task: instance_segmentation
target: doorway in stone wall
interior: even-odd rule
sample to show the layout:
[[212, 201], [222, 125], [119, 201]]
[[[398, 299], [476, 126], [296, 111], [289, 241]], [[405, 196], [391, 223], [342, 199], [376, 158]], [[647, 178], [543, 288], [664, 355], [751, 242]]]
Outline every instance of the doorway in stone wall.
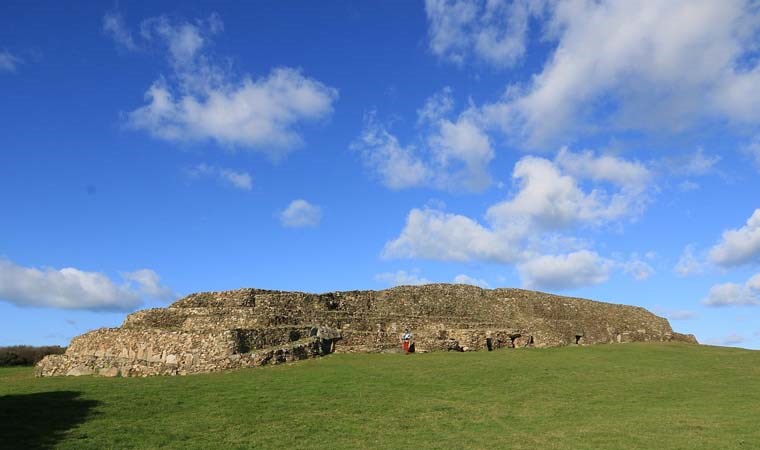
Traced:
[[577, 345], [581, 345], [583, 339], [583, 335], [575, 335], [575, 344]]
[[511, 348], [516, 348], [516, 339], [520, 338], [522, 336], [519, 334], [514, 334], [509, 336], [510, 341], [508, 347]]

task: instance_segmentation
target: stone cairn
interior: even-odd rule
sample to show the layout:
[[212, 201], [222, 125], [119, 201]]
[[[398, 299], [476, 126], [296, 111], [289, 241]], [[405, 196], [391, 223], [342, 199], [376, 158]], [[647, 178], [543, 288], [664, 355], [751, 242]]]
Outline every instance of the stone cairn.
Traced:
[[524, 347], [544, 347], [642, 341], [680, 341], [696, 343], [694, 336], [675, 333], [666, 319], [656, 316], [643, 308], [560, 296], [518, 289], [484, 289], [468, 285], [431, 284], [420, 286], [402, 286], [380, 291], [352, 291], [318, 294], [252, 289], [190, 294], [165, 308], [143, 310], [128, 315], [121, 327], [98, 329], [74, 338], [64, 355], [49, 355], [37, 365], [37, 376], [81, 375], [124, 376], [181, 375], [281, 363], [322, 356], [334, 352], [367, 352], [400, 351], [400, 335], [408, 328], [414, 335], [416, 351], [468, 351]]

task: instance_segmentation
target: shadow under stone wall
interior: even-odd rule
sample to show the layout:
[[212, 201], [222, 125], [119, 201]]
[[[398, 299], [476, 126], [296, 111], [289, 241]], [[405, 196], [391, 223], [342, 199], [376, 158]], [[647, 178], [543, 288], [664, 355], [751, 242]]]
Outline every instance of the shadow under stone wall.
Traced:
[[29, 394], [24, 394], [0, 396], [0, 449], [46, 449], [53, 448], [58, 442], [62, 440], [67, 432], [85, 422], [92, 414], [95, 407], [99, 405], [100, 401], [81, 399], [79, 392], [71, 391], [58, 391]]

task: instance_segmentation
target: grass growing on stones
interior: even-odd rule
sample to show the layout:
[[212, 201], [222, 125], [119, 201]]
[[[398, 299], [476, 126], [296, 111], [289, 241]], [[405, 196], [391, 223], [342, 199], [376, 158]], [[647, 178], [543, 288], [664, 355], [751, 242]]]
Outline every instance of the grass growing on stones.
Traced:
[[675, 344], [627, 344], [467, 353], [395, 354], [338, 354], [294, 364], [184, 377], [121, 378], [34, 378], [32, 368], [0, 368], [0, 448], [148, 448], [207, 449], [211, 448], [400, 449], [502, 448], [523, 449], [760, 449], [760, 352], [726, 348]]

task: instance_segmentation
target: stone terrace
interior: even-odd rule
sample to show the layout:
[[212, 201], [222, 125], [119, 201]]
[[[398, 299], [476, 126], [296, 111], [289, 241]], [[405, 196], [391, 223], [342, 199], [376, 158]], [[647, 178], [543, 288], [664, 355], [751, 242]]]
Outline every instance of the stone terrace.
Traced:
[[407, 328], [413, 331], [416, 351], [458, 350], [463, 351], [485, 350], [489, 341], [493, 349], [533, 346], [544, 347], [565, 345], [677, 340], [696, 343], [693, 336], [674, 333], [666, 319], [658, 317], [642, 308], [560, 296], [518, 289], [484, 289], [466, 285], [432, 284], [421, 286], [403, 286], [380, 291], [352, 291], [317, 294], [251, 289], [191, 294], [166, 308], [142, 310], [129, 315], [120, 328], [95, 330], [73, 339], [65, 354], [47, 357], [37, 367], [40, 376], [90, 374], [131, 376], [196, 373], [285, 362], [325, 355], [332, 352], [365, 352], [398, 351], [400, 335]]

